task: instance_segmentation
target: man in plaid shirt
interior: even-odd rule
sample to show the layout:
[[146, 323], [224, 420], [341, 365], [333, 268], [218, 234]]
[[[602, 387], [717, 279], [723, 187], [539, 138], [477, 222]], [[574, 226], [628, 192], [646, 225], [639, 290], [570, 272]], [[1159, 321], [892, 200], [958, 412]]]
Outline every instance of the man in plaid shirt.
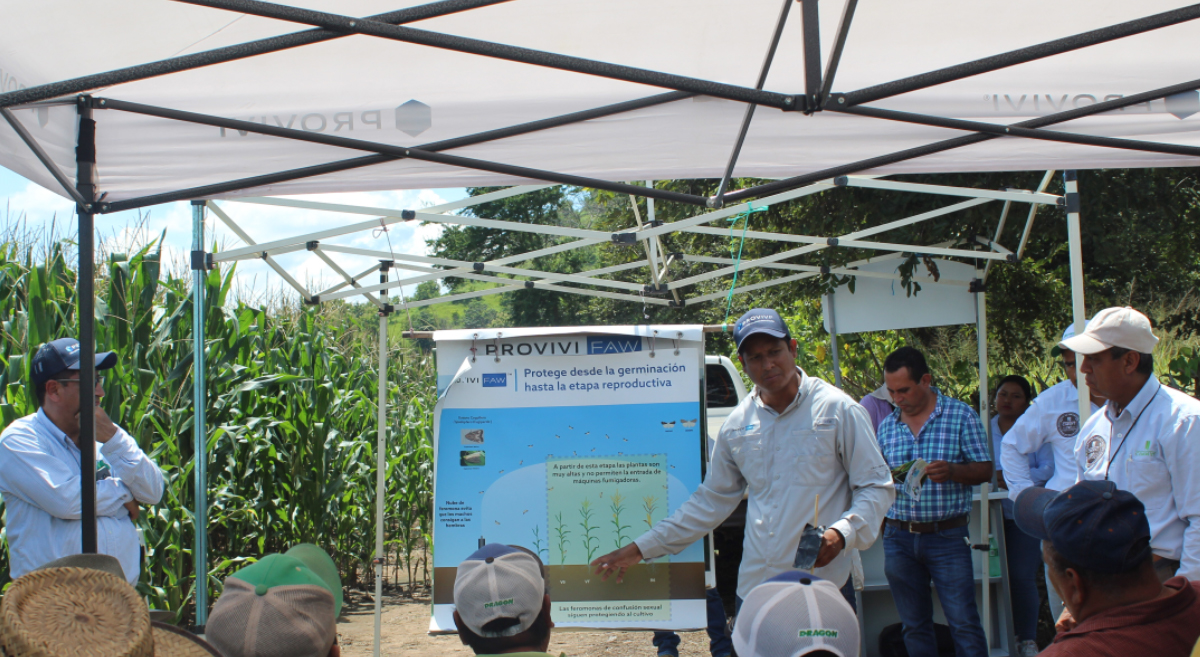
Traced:
[[920, 458], [927, 463], [923, 479], [897, 486], [896, 500], [887, 513], [884, 531], [885, 571], [903, 626], [904, 639], [908, 654], [918, 657], [935, 657], [938, 653], [934, 631], [931, 583], [935, 586], [952, 633], [958, 657], [984, 657], [989, 654], [976, 605], [972, 555], [967, 536], [973, 486], [990, 480], [993, 471], [983, 425], [975, 412], [964, 403], [946, 397], [931, 386], [931, 376], [923, 354], [912, 347], [903, 347], [890, 354], [884, 364], [886, 386], [898, 408], [878, 426], [878, 444], [892, 472]]

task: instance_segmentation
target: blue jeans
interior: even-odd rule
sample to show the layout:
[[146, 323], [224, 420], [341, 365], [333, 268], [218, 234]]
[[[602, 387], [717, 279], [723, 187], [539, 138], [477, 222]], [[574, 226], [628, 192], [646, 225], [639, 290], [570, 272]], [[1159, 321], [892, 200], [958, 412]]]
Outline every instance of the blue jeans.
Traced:
[[[726, 617], [721, 599], [716, 587], [706, 589], [707, 632], [710, 642], [709, 650], [713, 657], [726, 657], [732, 654], [732, 643], [727, 631]], [[658, 655], [679, 656], [678, 647], [681, 641], [679, 635], [670, 631], [654, 632], [652, 642], [656, 649]]]
[[966, 541], [969, 531], [967, 526], [928, 534], [915, 534], [887, 524], [884, 529], [885, 572], [896, 607], [902, 622], [905, 645], [910, 657], [937, 657], [938, 652], [934, 628], [931, 583], [935, 586], [954, 641], [957, 657], [986, 657], [989, 653], [977, 609], [975, 597], [974, 571], [971, 550]]
[[1037, 640], [1037, 623], [1040, 606], [1040, 599], [1037, 587], [1038, 568], [1042, 558], [1040, 541], [1019, 529], [1014, 520], [1004, 519], [1004, 527], [1011, 600], [1015, 631], [1018, 641]]

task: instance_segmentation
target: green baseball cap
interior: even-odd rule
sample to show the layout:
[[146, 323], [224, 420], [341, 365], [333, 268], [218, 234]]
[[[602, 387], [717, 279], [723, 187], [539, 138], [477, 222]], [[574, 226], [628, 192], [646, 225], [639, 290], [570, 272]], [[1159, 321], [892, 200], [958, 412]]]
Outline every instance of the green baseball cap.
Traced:
[[274, 553], [265, 556], [256, 562], [237, 571], [229, 576], [253, 585], [258, 596], [264, 595], [272, 588], [278, 586], [315, 585], [329, 591], [334, 599], [334, 617], [339, 616], [343, 603], [343, 597], [340, 577], [336, 565], [324, 550], [312, 544], [298, 544], [283, 554]]
[[339, 572], [337, 566], [327, 552], [313, 544], [301, 543], [288, 550], [285, 554], [302, 562], [314, 573], [323, 580], [334, 596], [335, 604], [335, 617], [339, 616], [343, 605], [343, 590]]

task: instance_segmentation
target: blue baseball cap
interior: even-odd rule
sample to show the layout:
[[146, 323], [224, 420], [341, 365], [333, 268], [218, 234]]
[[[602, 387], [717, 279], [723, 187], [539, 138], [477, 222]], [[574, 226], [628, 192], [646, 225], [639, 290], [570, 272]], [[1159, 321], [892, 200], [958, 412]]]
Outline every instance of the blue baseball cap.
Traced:
[[753, 334], [763, 333], [777, 338], [790, 339], [790, 333], [786, 324], [774, 309], [755, 308], [742, 315], [734, 325], [734, 339], [739, 352], [745, 339]]
[[1015, 520], [1019, 528], [1027, 534], [1051, 543], [1055, 550], [1071, 563], [1096, 572], [1114, 574], [1129, 572], [1141, 566], [1151, 555], [1150, 540], [1151, 534], [1143, 503], [1131, 493], [1117, 489], [1112, 481], [1083, 481], [1061, 492], [1035, 487], [1022, 491], [1015, 502]]
[[[35, 384], [41, 384], [53, 378], [63, 371], [78, 371], [80, 367], [80, 344], [75, 338], [61, 338], [41, 346], [33, 357], [31, 365], [31, 375]], [[118, 359], [114, 352], [102, 352], [95, 355], [95, 369], [100, 370], [108, 369], [116, 365]]]

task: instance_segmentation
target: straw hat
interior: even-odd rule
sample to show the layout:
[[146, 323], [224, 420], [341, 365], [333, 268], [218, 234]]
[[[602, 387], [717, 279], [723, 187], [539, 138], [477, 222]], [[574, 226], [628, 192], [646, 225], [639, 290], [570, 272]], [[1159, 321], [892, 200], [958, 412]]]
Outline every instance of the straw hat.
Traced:
[[63, 655], [77, 655], [81, 657], [220, 657], [218, 652], [198, 637], [163, 624], [151, 624], [148, 607], [125, 579], [108, 571], [81, 567], [59, 566], [34, 570], [15, 581], [0, 603], [0, 649], [6, 657], [57, 657]]

